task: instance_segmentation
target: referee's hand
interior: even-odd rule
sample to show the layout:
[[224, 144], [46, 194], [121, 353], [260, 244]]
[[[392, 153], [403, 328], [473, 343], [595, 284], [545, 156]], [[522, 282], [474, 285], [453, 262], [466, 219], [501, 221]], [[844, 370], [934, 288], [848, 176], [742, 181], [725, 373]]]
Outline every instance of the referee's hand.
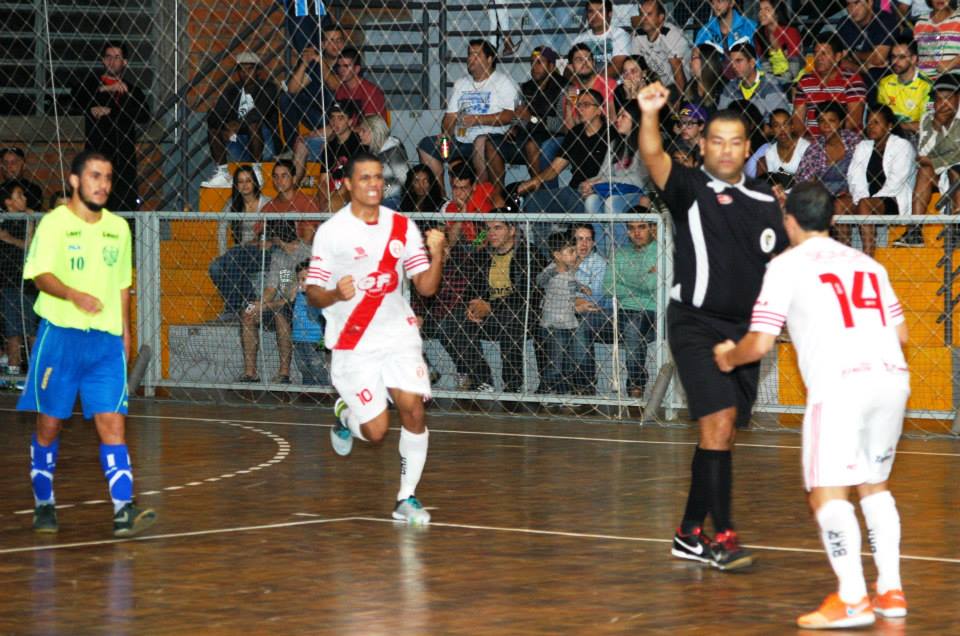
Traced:
[[720, 370], [725, 373], [731, 372], [735, 367], [728, 362], [727, 357], [727, 353], [735, 348], [735, 343], [731, 340], [728, 339], [714, 346], [713, 350], [714, 354], [715, 362]]

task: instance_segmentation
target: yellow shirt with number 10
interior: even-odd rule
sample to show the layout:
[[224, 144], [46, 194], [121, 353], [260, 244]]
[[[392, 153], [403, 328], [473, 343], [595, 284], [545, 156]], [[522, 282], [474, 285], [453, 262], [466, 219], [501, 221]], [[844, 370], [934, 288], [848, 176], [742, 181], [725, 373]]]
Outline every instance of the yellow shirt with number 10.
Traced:
[[38, 316], [59, 327], [102, 331], [115, 335], [123, 334], [121, 291], [132, 285], [131, 240], [129, 226], [126, 220], [106, 210], [102, 211], [100, 220], [95, 223], [87, 223], [63, 205], [47, 213], [38, 224], [26, 258], [23, 277], [30, 280], [44, 273], [53, 274], [65, 285], [96, 297], [104, 306], [98, 314], [87, 314], [76, 307], [72, 302], [40, 292], [34, 308]]

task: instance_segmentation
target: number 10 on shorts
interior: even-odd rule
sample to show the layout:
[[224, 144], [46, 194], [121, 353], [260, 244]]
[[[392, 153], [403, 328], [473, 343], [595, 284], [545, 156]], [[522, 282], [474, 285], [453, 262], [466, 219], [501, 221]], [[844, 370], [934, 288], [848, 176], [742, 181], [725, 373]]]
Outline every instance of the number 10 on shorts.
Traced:
[[373, 398], [372, 394], [370, 390], [366, 388], [355, 394], [362, 405], [365, 405], [371, 402]]

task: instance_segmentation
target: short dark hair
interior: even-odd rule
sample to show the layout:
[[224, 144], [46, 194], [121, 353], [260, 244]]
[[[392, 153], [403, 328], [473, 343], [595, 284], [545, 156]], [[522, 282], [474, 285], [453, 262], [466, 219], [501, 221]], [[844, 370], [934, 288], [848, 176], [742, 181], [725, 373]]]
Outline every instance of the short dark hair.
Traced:
[[294, 221], [280, 220], [275, 220], [266, 222], [266, 235], [267, 239], [276, 239], [282, 242], [287, 243], [294, 242], [298, 239], [296, 224]]
[[914, 38], [902, 34], [896, 37], [894, 44], [891, 46], [891, 52], [892, 54], [892, 46], [904, 46], [907, 47], [911, 55], [918, 56], [918, 44]]
[[117, 48], [121, 50], [121, 53], [124, 59], [129, 59], [128, 51], [128, 47], [125, 42], [116, 40], [107, 40], [101, 49], [101, 56], [105, 56], [109, 48]]
[[286, 167], [294, 178], [297, 174], [295, 163], [290, 159], [276, 159], [273, 170], [279, 167]]
[[470, 164], [462, 163], [451, 167], [450, 172], [451, 181], [456, 180], [466, 180], [475, 185], [477, 178], [475, 172]]
[[343, 48], [338, 57], [350, 59], [354, 65], [363, 67], [362, 56], [358, 49], [352, 46], [348, 46]]
[[84, 150], [76, 155], [71, 163], [70, 174], [80, 176], [89, 161], [104, 161], [112, 164], [110, 158], [102, 152], [91, 150]]
[[847, 110], [843, 103], [833, 100], [817, 105], [817, 117], [825, 113], [831, 113], [837, 116], [841, 123], [847, 118]]
[[729, 53], [741, 53], [754, 60], [757, 60], [757, 53], [754, 45], [747, 41], [739, 41], [729, 48]]
[[742, 113], [736, 110], [730, 109], [721, 109], [710, 115], [704, 129], [704, 135], [708, 134], [710, 129], [714, 122], [720, 121], [739, 122], [744, 128], [745, 135], [751, 130], [751, 124], [746, 119]]
[[585, 0], [584, 5], [584, 11], [592, 4], [603, 4], [605, 13], [610, 14], [613, 12], [613, 4], [612, 0]]
[[19, 180], [10, 180], [0, 185], [0, 204], [6, 210], [6, 201], [12, 197], [14, 191], [18, 188], [26, 195], [26, 191], [25, 188]]
[[560, 251], [567, 247], [572, 247], [576, 245], [570, 232], [557, 231], [548, 236], [547, 243], [548, 248], [552, 254]]
[[567, 56], [568, 63], [572, 64], [574, 56], [578, 51], [584, 51], [590, 54], [591, 59], [594, 63], [596, 62], [595, 57], [593, 51], [590, 46], [586, 44], [581, 42], [573, 45], [569, 50]]
[[776, 115], [781, 115], [785, 117], [789, 120], [792, 116], [790, 112], [782, 108], [777, 108], [772, 110], [769, 117], [769, 121], [772, 122], [773, 116]]
[[345, 29], [338, 23], [334, 21], [330, 21], [321, 24], [321, 33], [329, 33], [334, 31], [338, 31], [342, 33], [346, 34]]
[[366, 151], [362, 151], [350, 158], [344, 170], [346, 178], [352, 178], [356, 164], [370, 162], [382, 163], [380, 159], [375, 155]]
[[492, 63], [491, 68], [496, 70], [497, 62], [497, 53], [495, 48], [486, 39], [469, 39], [468, 46], [468, 51], [470, 47], [480, 47], [485, 57], [492, 58]]
[[12, 153], [25, 160], [25, 150], [19, 147], [12, 146], [0, 149], [0, 157], [8, 153]]
[[786, 212], [794, 218], [802, 229], [809, 231], [825, 231], [829, 229], [834, 211], [834, 202], [833, 197], [823, 185], [816, 181], [810, 181], [797, 184], [792, 188], [786, 202]]
[[595, 238], [595, 229], [592, 223], [574, 223], [570, 228], [569, 233], [571, 237], [575, 239], [576, 230], [585, 229], [589, 230], [592, 239]]
[[840, 38], [835, 32], [820, 32], [815, 39], [815, 45], [829, 45], [834, 54], [836, 54], [846, 50], [846, 46]]

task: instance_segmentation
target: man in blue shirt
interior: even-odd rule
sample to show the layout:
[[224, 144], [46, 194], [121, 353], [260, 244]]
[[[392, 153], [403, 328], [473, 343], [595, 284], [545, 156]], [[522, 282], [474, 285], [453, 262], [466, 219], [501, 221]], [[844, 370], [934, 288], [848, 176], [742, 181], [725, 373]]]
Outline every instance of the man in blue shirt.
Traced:
[[757, 27], [757, 23], [735, 10], [736, 0], [710, 0], [714, 16], [698, 32], [694, 43], [696, 47], [707, 42], [711, 43], [723, 50], [725, 56], [729, 55], [729, 50], [736, 42], [745, 39], [752, 42]]

